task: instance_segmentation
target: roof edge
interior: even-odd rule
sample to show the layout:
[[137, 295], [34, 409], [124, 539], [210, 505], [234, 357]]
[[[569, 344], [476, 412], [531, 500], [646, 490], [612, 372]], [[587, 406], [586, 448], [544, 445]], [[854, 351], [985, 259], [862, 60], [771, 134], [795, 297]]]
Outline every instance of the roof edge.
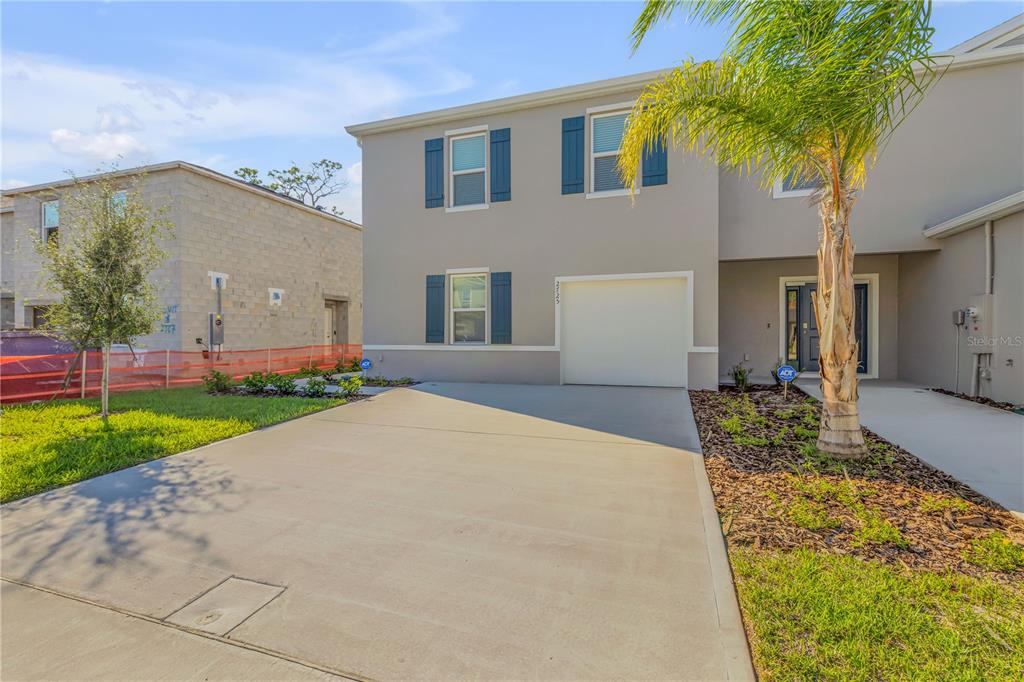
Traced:
[[10, 196], [67, 187], [77, 182], [88, 182], [101, 177], [123, 177], [145, 173], [153, 173], [176, 169], [181, 169], [254, 193], [271, 200], [336, 222], [359, 231], [363, 229], [361, 225], [345, 218], [314, 208], [294, 199], [198, 165], [180, 160], [172, 161], [103, 173], [98, 173], [50, 183], [44, 183], [4, 190], [0, 194]]
[[951, 54], [960, 55], [969, 53], [996, 41], [1024, 25], [1024, 13], [1021, 13], [968, 39], [954, 46], [947, 51]]
[[[413, 128], [442, 123], [465, 118], [484, 116], [514, 111], [598, 96], [616, 94], [636, 89], [671, 70], [661, 69], [631, 75], [544, 90], [515, 96], [462, 105], [436, 110], [346, 126], [345, 130], [357, 139], [367, 135]], [[1024, 59], [1024, 46], [999, 49], [999, 51], [962, 54], [943, 52], [932, 55], [940, 64], [949, 63], [945, 70], [950, 71], [996, 64]]]
[[1023, 190], [977, 208], [933, 226], [924, 228], [923, 235], [930, 238], [942, 239], [979, 226], [989, 221], [996, 220], [1018, 212], [1024, 210], [1024, 190]]

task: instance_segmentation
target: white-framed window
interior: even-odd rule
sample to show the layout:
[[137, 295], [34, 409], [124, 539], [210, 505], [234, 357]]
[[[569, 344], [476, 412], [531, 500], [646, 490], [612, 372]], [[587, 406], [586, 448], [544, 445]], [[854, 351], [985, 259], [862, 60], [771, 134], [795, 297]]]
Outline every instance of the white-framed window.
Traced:
[[625, 184], [619, 173], [617, 166], [623, 138], [625, 125], [630, 110], [623, 110], [590, 114], [590, 194], [610, 193], [615, 194], [626, 193]]
[[822, 186], [820, 178], [802, 179], [798, 178], [793, 173], [783, 179], [776, 181], [773, 187], [773, 198], [784, 198], [809, 196]]
[[42, 237], [44, 241], [48, 241], [57, 237], [60, 221], [60, 204], [59, 200], [50, 200], [41, 202], [41, 227]]
[[488, 272], [480, 272], [449, 274], [450, 300], [451, 344], [485, 344], [488, 340]]
[[482, 207], [487, 205], [487, 155], [486, 130], [467, 134], [449, 136], [450, 179], [450, 208], [467, 207]]

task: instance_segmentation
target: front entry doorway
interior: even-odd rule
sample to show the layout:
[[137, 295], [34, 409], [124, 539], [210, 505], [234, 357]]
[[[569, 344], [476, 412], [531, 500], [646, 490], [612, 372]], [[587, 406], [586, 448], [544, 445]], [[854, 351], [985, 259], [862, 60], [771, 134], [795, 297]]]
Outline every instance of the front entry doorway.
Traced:
[[[786, 348], [786, 361], [801, 371], [817, 372], [819, 368], [819, 332], [812, 302], [812, 295], [817, 289], [817, 283], [787, 285], [785, 302], [787, 339]], [[868, 303], [868, 283], [854, 283], [855, 311], [855, 331], [858, 341], [858, 373], [867, 373], [869, 364]]]

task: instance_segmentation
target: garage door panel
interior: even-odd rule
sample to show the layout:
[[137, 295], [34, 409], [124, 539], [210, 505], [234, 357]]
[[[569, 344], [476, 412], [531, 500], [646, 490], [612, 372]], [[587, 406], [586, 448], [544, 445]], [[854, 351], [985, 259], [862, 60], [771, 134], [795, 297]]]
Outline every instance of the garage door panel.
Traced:
[[660, 386], [686, 386], [686, 356], [689, 345], [690, 313], [686, 279], [681, 278], [647, 279], [595, 280], [564, 282], [560, 286], [561, 344], [563, 379], [566, 383]]

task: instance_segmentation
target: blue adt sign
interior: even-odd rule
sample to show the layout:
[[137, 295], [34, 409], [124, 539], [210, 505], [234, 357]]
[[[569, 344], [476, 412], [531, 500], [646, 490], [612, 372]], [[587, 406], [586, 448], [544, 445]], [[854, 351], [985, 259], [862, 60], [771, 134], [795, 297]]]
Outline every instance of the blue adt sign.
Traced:
[[796, 378], [797, 372], [791, 365], [782, 365], [776, 369], [776, 373], [779, 379], [784, 382], [791, 382]]
[[365, 371], [371, 369], [373, 365], [372, 361], [367, 358], [361, 359], [360, 365], [361, 369]]

